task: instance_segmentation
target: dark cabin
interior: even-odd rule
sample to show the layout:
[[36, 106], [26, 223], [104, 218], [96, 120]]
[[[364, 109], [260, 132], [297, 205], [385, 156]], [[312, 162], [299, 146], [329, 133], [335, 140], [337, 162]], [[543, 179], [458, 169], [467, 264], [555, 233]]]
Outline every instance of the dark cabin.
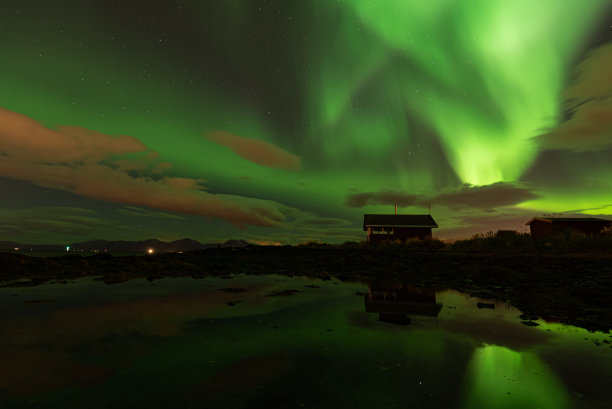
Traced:
[[555, 234], [567, 233], [572, 231], [582, 233], [591, 236], [600, 236], [603, 229], [612, 225], [612, 222], [608, 220], [595, 218], [575, 218], [553, 217], [534, 217], [525, 224], [530, 226], [531, 234], [532, 239], [543, 238]]
[[418, 215], [376, 214], [364, 214], [363, 230], [368, 232], [368, 242], [392, 241], [396, 240], [405, 241], [411, 239], [424, 239], [432, 237], [432, 228], [437, 228], [438, 226], [431, 215]]

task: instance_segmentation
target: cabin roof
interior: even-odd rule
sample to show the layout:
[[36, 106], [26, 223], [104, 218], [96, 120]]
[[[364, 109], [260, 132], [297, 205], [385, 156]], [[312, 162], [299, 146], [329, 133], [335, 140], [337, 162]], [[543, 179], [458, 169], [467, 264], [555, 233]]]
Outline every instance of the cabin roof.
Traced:
[[439, 226], [430, 215], [418, 215], [374, 214], [364, 214], [363, 231], [367, 230], [367, 227], [431, 227], [436, 228]]
[[595, 218], [575, 218], [567, 217], [569, 218], [561, 217], [532, 217], [525, 225], [529, 225], [535, 221], [540, 221], [550, 223], [600, 223], [598, 224], [605, 223], [612, 223], [611, 221], [605, 219]]

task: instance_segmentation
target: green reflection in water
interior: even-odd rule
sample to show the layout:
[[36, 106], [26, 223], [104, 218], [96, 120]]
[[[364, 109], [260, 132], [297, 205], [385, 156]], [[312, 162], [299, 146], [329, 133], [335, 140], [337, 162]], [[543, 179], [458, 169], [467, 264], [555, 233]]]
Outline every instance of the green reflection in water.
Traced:
[[491, 409], [514, 408], [526, 408], [559, 409], [568, 407], [568, 398], [564, 387], [554, 374], [549, 370], [537, 356], [529, 352], [519, 352], [503, 347], [492, 345], [487, 345], [476, 350], [468, 366], [468, 394], [463, 408], [487, 408]]
[[[477, 309], [478, 300], [453, 291], [437, 292], [428, 302], [444, 305], [437, 318], [406, 312], [412, 320], [408, 326], [381, 321], [378, 313], [367, 313], [364, 298], [365, 284], [270, 276], [234, 276], [229, 279], [193, 279], [135, 280], [112, 286], [87, 278], [72, 284], [0, 290], [0, 408], [42, 407], [49, 408], [120, 408], [151, 407], [269, 408], [272, 401], [283, 403], [276, 407], [356, 408], [403, 407], [434, 408], [609, 408], [610, 350], [608, 346], [609, 334], [592, 335], [581, 329], [543, 323], [537, 328], [521, 325], [518, 311], [498, 303], [494, 309]], [[411, 289], [403, 296], [423, 296], [426, 292], [404, 284], [390, 289]], [[272, 296], [287, 290], [297, 290], [292, 296]], [[50, 302], [31, 303], [27, 301], [44, 299]], [[602, 346], [594, 345], [594, 336]]]

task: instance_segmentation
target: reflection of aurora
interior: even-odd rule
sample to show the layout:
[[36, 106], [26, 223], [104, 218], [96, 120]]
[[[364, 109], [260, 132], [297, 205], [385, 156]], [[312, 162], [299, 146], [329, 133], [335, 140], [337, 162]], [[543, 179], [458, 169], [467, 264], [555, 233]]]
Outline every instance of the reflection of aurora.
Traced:
[[[589, 334], [584, 329], [543, 323], [537, 328], [521, 325], [513, 308], [476, 309], [477, 299], [452, 291], [436, 293], [435, 299], [444, 305], [434, 326], [430, 319], [414, 314], [410, 326], [391, 325], [365, 312], [363, 299], [355, 294], [368, 288], [359, 283], [313, 280], [303, 277], [243, 276], [204, 279], [168, 278], [151, 283], [134, 279], [111, 287], [88, 276], [65, 285], [51, 284], [28, 288], [0, 288], [0, 350], [9, 352], [0, 362], [0, 400], [8, 407], [25, 407], [33, 397], [41, 407], [64, 408], [69, 400], [74, 407], [127, 407], [267, 407], [271, 399], [282, 397], [283, 407], [399, 407], [489, 409], [565, 409], [571, 407], [609, 407], [610, 349], [595, 349], [584, 337], [607, 341], [609, 334]], [[300, 293], [287, 297], [271, 296], [289, 289], [301, 289]], [[423, 290], [421, 300], [429, 304], [431, 293]], [[46, 298], [53, 302], [28, 304], [23, 302]], [[588, 378], [588, 388], [575, 377]], [[411, 289], [404, 283], [399, 290]], [[228, 302], [242, 300], [231, 307]], [[236, 293], [227, 289], [245, 289]]]
[[535, 354], [528, 352], [517, 352], [504, 347], [492, 345], [487, 345], [475, 351], [468, 366], [467, 373], [467, 395], [463, 408], [487, 408], [494, 409], [509, 408], [526, 408], [559, 409], [568, 407], [568, 397], [564, 387], [557, 378]]

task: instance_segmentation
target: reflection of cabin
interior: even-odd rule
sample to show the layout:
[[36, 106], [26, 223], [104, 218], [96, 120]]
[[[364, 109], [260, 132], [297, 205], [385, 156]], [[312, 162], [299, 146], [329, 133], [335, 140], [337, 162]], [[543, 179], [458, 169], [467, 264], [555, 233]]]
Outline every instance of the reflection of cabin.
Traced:
[[365, 308], [367, 313], [379, 313], [379, 321], [382, 321], [405, 325], [410, 323], [409, 315], [432, 317], [436, 317], [442, 308], [442, 304], [436, 303], [435, 291], [431, 288], [414, 286], [408, 283], [394, 282], [388, 283], [374, 282], [369, 285], [369, 292], [365, 297]]
[[432, 228], [437, 228], [438, 226], [431, 215], [424, 215], [370, 214], [365, 214], [364, 219], [363, 230], [368, 232], [368, 242], [389, 241], [397, 240], [404, 241], [415, 238], [424, 239], [432, 237]]
[[530, 226], [531, 234], [532, 238], [542, 238], [553, 234], [569, 232], [573, 231], [592, 236], [599, 236], [604, 228], [612, 225], [612, 222], [604, 219], [592, 218], [575, 218], [553, 217], [534, 217], [525, 224]]

